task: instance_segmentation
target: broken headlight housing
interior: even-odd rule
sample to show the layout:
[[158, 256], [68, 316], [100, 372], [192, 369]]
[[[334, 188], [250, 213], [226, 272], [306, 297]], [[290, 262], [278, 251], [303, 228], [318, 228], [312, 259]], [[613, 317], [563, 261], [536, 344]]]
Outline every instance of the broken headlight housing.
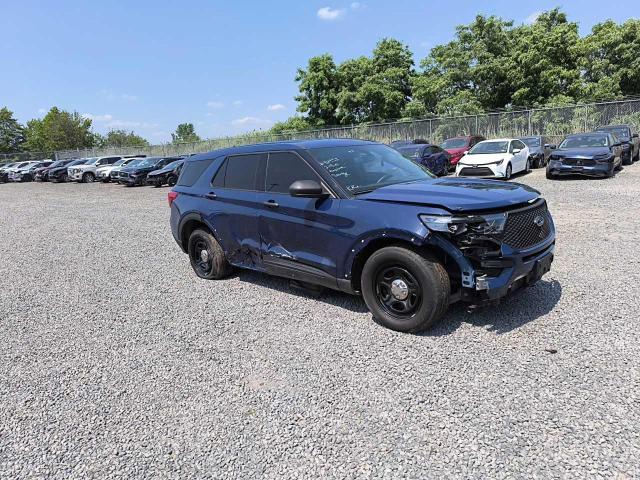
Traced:
[[461, 216], [439, 215], [431, 215], [425, 214], [419, 215], [420, 221], [430, 230], [435, 232], [448, 233], [452, 235], [458, 235], [465, 232], [474, 233], [480, 235], [495, 235], [502, 234], [507, 220], [507, 213], [497, 213], [495, 214]]

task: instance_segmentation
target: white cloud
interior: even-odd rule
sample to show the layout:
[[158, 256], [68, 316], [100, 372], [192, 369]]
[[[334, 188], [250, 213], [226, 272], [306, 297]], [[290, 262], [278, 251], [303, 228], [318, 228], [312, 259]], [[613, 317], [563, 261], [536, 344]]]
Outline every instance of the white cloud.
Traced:
[[241, 100], [236, 100], [232, 102], [234, 106], [239, 106], [243, 105], [243, 101]]
[[272, 111], [277, 111], [282, 110], [286, 108], [283, 104], [281, 104], [277, 103], [279, 104], [274, 104], [268, 105], [267, 110]]
[[83, 112], [82, 117], [89, 119], [96, 122], [108, 122], [112, 120], [113, 120], [113, 116], [111, 114], [107, 114], [97, 115], [89, 113], [84, 113]]
[[128, 101], [135, 101], [139, 98], [135, 95], [134, 95], [123, 93], [121, 96], [122, 99]]
[[241, 117], [243, 118], [236, 119], [231, 122], [232, 125], [241, 126], [246, 126], [250, 125], [257, 126], [263, 126], [270, 125], [273, 123], [272, 121], [251, 116]]
[[224, 103], [219, 101], [210, 101], [206, 104], [208, 108], [213, 108], [217, 109], [222, 108], [224, 107]]
[[363, 6], [364, 5], [359, 2], [353, 2], [350, 4], [350, 8], [353, 10], [358, 10], [362, 8]]
[[320, 8], [317, 12], [317, 16], [320, 20], [327, 21], [332, 21], [337, 20], [344, 16], [346, 12], [345, 9], [341, 9], [339, 8], [333, 9], [329, 6]]
[[539, 16], [544, 12], [541, 11], [536, 11], [532, 13], [525, 19], [525, 23], [530, 24], [535, 23], [535, 22]]
[[109, 122], [104, 125], [108, 128], [157, 128], [160, 126], [156, 123], [142, 122], [136, 121], [120, 120], [116, 119]]
[[39, 114], [44, 114], [48, 111], [44, 108], [39, 108], [38, 111]]

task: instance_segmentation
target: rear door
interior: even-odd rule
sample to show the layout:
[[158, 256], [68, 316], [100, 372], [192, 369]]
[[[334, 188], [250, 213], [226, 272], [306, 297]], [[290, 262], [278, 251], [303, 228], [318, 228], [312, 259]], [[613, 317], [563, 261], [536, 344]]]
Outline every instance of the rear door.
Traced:
[[293, 197], [289, 193], [290, 184], [298, 180], [314, 180], [322, 185], [323, 181], [308, 163], [296, 152], [271, 152], [268, 156], [264, 178], [264, 192], [258, 193], [259, 223], [262, 256], [267, 271], [279, 275], [332, 287], [336, 286], [336, 256], [335, 252], [336, 230], [339, 220], [338, 213], [340, 205], [340, 200], [331, 196], [322, 199]]
[[258, 224], [259, 200], [256, 186], [259, 182], [258, 171], [263, 168], [268, 155], [261, 153], [234, 155], [227, 157], [210, 182], [208, 190], [201, 192], [204, 206], [203, 213], [206, 217], [207, 223], [215, 228], [215, 234], [227, 256], [228, 260], [233, 264], [247, 268], [262, 269], [262, 263], [260, 257], [260, 244], [258, 234]]

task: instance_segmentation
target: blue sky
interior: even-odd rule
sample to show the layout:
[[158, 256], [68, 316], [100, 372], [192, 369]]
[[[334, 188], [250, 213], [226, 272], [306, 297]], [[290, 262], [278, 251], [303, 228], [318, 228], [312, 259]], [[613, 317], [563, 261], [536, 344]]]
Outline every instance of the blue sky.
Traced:
[[202, 137], [213, 137], [264, 128], [295, 113], [295, 68], [305, 65], [308, 58], [329, 51], [337, 61], [370, 53], [378, 40], [386, 36], [397, 38], [411, 47], [418, 63], [433, 46], [452, 39], [456, 25], [470, 22], [477, 13], [494, 14], [522, 23], [532, 20], [538, 12], [560, 5], [573, 21], [579, 22], [583, 35], [592, 25], [609, 18], [622, 22], [638, 13], [637, 1], [602, 2], [593, 0], [521, 2], [503, 0], [484, 3], [452, 0], [445, 2], [408, 0], [355, 2], [346, 0], [296, 1], [218, 1], [192, 0], [188, 2], [136, 1], [1, 1], [0, 6], [0, 66], [0, 106], [7, 105], [22, 122], [41, 115], [53, 105], [92, 116], [96, 130], [103, 133], [112, 128], [132, 129], [155, 143], [168, 140], [177, 123], [192, 122]]

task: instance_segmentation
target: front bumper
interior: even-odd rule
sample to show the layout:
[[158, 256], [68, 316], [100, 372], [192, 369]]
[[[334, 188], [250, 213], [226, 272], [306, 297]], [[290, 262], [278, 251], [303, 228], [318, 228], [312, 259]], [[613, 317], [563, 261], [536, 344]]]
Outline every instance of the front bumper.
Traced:
[[504, 161], [501, 165], [494, 164], [474, 165], [467, 165], [458, 163], [456, 167], [456, 176], [461, 177], [490, 178], [505, 178], [506, 174]]
[[553, 160], [547, 167], [549, 173], [554, 176], [575, 175], [579, 175], [595, 177], [603, 177], [610, 176], [615, 170], [615, 163], [597, 163], [593, 165], [567, 165]]
[[73, 172], [69, 172], [68, 176], [68, 180], [71, 181], [81, 181], [83, 176], [84, 172], [80, 171], [79, 172], [75, 171]]
[[161, 175], [156, 175], [154, 176], [147, 176], [146, 180], [146, 184], [155, 186], [156, 185], [162, 185], [167, 182], [165, 176]]
[[551, 235], [545, 242], [531, 249], [502, 256], [501, 261], [511, 265], [504, 268], [498, 276], [490, 277], [483, 275], [475, 276], [475, 288], [463, 288], [461, 292], [461, 300], [479, 305], [496, 301], [526, 286], [531, 286], [541, 279], [543, 275], [549, 271], [554, 258], [555, 244], [555, 236]]
[[134, 177], [130, 175], [130, 176], [125, 177], [121, 177], [119, 178], [119, 182], [125, 185], [130, 186], [144, 185], [146, 181], [146, 176], [138, 176]]

